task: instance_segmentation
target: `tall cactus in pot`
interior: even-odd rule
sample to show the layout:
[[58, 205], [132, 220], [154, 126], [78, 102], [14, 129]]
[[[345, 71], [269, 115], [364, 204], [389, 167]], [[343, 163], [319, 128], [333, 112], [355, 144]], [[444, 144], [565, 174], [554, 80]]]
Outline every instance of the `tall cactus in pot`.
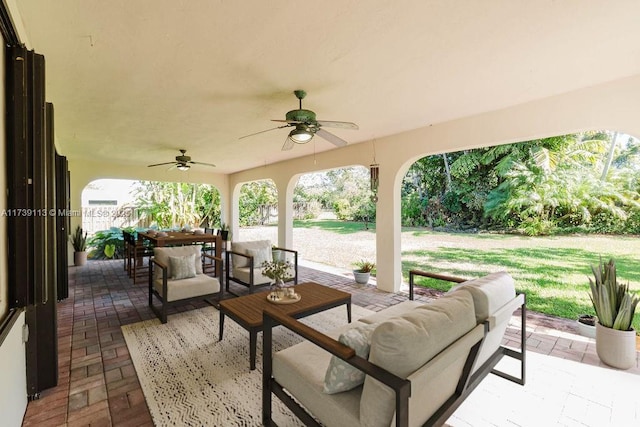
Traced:
[[617, 282], [615, 261], [611, 258], [606, 265], [601, 260], [598, 266], [591, 266], [595, 280], [590, 278], [589, 279], [591, 291], [590, 297], [600, 323], [604, 326], [614, 329], [626, 331], [631, 329], [634, 313], [640, 298], [636, 295], [631, 294], [628, 284], [624, 285]]

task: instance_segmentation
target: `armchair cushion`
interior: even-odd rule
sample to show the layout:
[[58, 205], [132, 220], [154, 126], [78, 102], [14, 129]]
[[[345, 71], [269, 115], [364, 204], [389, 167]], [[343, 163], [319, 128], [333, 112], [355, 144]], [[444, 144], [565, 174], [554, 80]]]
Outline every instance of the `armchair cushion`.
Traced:
[[195, 253], [190, 255], [178, 256], [179, 257], [171, 256], [169, 258], [169, 267], [171, 271], [171, 279], [177, 280], [195, 277], [196, 276], [195, 261]]
[[[250, 278], [251, 270], [249, 267], [244, 267], [240, 268], [232, 268], [233, 278], [240, 280], [246, 283], [250, 283], [251, 282]], [[254, 278], [253, 282], [255, 285], [267, 283], [271, 283], [272, 281], [271, 279], [263, 275], [262, 274], [262, 268], [253, 268]]]
[[[249, 249], [256, 250], [266, 250], [266, 261], [272, 261], [271, 248], [272, 246], [270, 240], [260, 240], [258, 241], [236, 242], [231, 242], [231, 251], [237, 252], [249, 255], [248, 251]], [[249, 264], [249, 260], [245, 257], [237, 255], [233, 255], [232, 260], [234, 268], [238, 268], [247, 267]], [[254, 268], [260, 265], [254, 263]]]
[[[165, 266], [167, 266], [167, 276], [172, 278], [173, 274], [171, 267], [169, 257], [174, 257], [187, 256], [195, 253], [194, 263], [195, 265], [196, 276], [203, 273], [201, 255], [201, 248], [197, 245], [189, 245], [191, 246], [169, 247], [158, 247], [154, 248], [154, 258], [159, 262]], [[153, 271], [154, 275], [154, 279], [162, 279], [162, 270], [158, 268]]]
[[[472, 296], [467, 292], [460, 291], [439, 299], [431, 303], [420, 306], [401, 316], [389, 319], [378, 326], [373, 333], [369, 361], [405, 379], [447, 347], [471, 330], [476, 326], [475, 313]], [[360, 408], [360, 417], [363, 425], [372, 426], [389, 426], [395, 410], [395, 394], [390, 388], [371, 377], [367, 376], [364, 383]]]
[[172, 302], [204, 295], [213, 294], [219, 292], [221, 287], [218, 279], [203, 274], [199, 274], [194, 277], [177, 280], [167, 280], [167, 297], [163, 296], [162, 280], [154, 280], [154, 287], [158, 294], [168, 302]]
[[247, 249], [247, 254], [254, 257], [254, 268], [262, 268], [262, 264], [265, 262], [272, 262], [272, 254], [271, 250], [268, 246], [267, 248], [251, 249], [252, 248]]

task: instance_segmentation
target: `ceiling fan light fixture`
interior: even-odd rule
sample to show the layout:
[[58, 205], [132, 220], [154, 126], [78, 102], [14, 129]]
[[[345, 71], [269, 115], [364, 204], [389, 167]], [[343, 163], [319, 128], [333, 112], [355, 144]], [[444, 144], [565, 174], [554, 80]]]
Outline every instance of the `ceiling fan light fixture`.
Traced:
[[183, 171], [188, 171], [190, 168], [191, 167], [187, 164], [179, 164], [177, 167], [178, 170]]
[[299, 144], [303, 144], [309, 142], [313, 137], [313, 132], [309, 130], [308, 126], [303, 125], [299, 125], [289, 133], [289, 138], [294, 142]]

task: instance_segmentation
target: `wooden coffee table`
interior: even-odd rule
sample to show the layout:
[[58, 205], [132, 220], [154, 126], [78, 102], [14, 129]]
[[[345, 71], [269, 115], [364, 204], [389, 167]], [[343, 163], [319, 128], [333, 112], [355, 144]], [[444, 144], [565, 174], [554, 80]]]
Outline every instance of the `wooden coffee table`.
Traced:
[[249, 332], [250, 343], [250, 369], [254, 371], [255, 367], [257, 337], [257, 333], [263, 331], [263, 311], [265, 307], [273, 307], [294, 318], [298, 319], [342, 305], [346, 305], [348, 322], [351, 323], [351, 294], [315, 283], [304, 283], [294, 286], [295, 292], [301, 295], [301, 300], [291, 304], [275, 304], [267, 301], [268, 292], [262, 292], [220, 301], [219, 307], [220, 319], [219, 339], [223, 340], [224, 320], [226, 315]]

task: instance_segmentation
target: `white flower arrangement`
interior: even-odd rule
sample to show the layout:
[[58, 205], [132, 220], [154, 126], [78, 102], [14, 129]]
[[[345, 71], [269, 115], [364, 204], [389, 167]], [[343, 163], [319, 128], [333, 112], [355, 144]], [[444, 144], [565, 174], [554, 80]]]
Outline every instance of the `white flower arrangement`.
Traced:
[[262, 274], [267, 277], [277, 282], [283, 282], [291, 276], [291, 271], [293, 267], [292, 263], [288, 261], [266, 261], [261, 264], [262, 270]]

